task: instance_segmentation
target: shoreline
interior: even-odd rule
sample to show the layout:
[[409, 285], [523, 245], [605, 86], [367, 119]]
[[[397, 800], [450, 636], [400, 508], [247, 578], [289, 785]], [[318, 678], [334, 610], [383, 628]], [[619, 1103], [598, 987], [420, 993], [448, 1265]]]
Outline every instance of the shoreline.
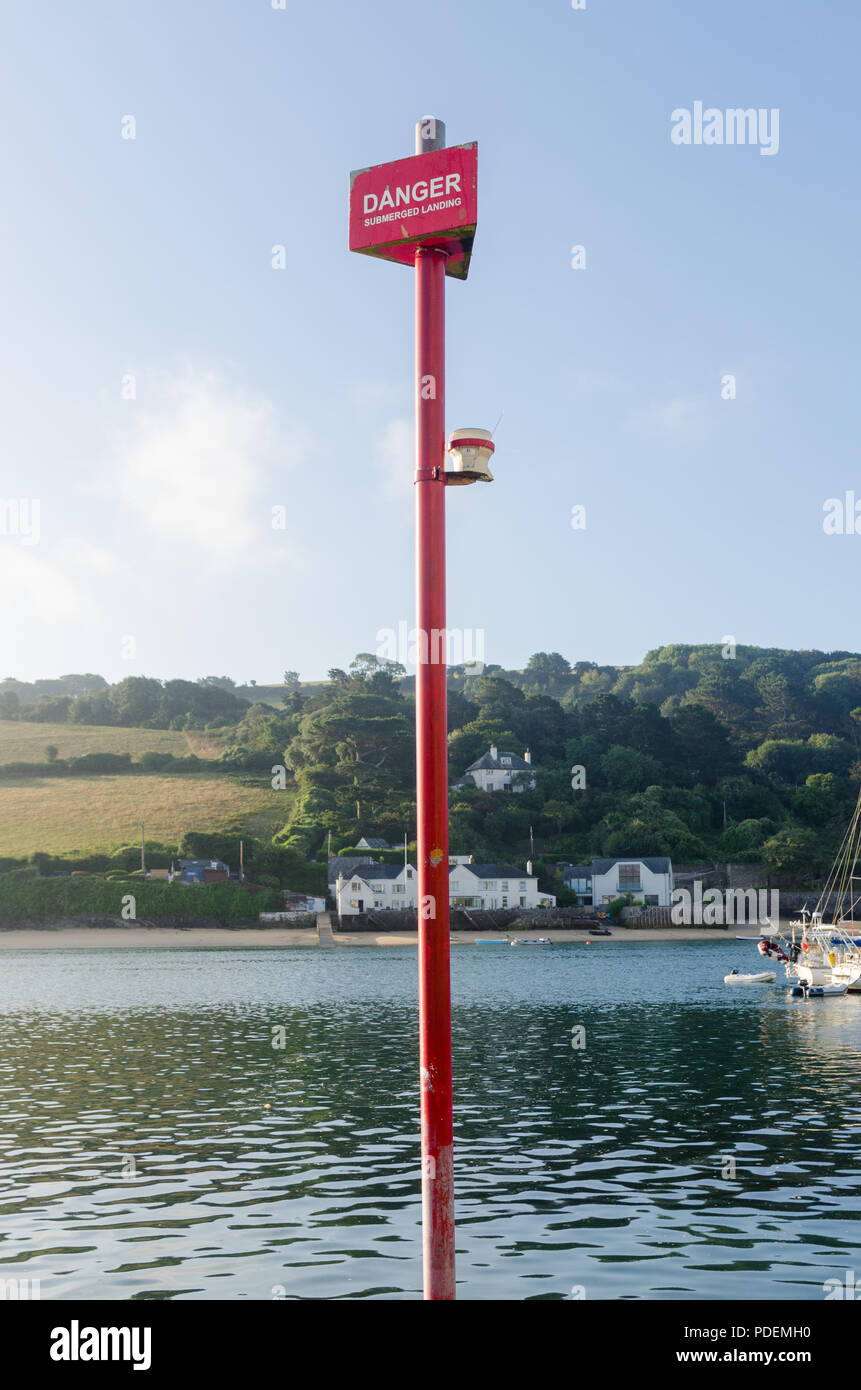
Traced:
[[[302, 947], [321, 949], [316, 929], [238, 927], [228, 928], [119, 927], [115, 928], [64, 927], [60, 928], [0, 928], [0, 950], [129, 949], [223, 949]], [[597, 945], [614, 942], [731, 941], [738, 935], [753, 941], [759, 940], [760, 930], [755, 927], [732, 928], [668, 928], [614, 929], [610, 937], [590, 937], [586, 930], [557, 929], [522, 931], [516, 935], [521, 940], [534, 940], [544, 936], [558, 944], [575, 943]], [[334, 948], [353, 947], [417, 946], [417, 932], [368, 933], [332, 932]], [[483, 934], [457, 929], [450, 934], [452, 947], [481, 943]], [[509, 940], [515, 933], [486, 934], [486, 941]]]

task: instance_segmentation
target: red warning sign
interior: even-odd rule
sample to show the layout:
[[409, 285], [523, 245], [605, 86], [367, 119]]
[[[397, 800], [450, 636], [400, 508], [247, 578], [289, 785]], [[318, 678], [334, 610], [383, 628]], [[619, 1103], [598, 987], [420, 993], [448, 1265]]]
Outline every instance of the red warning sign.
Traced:
[[413, 266], [416, 245], [436, 246], [447, 251], [446, 275], [466, 279], [477, 220], [477, 145], [473, 143], [433, 151], [350, 173], [349, 249]]

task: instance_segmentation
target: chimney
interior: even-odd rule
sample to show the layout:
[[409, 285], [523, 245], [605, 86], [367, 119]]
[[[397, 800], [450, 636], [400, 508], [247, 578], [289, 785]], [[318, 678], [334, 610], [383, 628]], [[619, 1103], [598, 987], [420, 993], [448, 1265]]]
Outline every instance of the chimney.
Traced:
[[532, 877], [533, 875], [533, 864], [531, 859], [527, 861], [527, 876]]
[[498, 756], [498, 750], [496, 745], [491, 745], [489, 752], [492, 760], [496, 761]]
[[527, 748], [524, 753], [524, 760], [527, 764], [531, 764], [532, 760], [531, 755], [531, 751]]

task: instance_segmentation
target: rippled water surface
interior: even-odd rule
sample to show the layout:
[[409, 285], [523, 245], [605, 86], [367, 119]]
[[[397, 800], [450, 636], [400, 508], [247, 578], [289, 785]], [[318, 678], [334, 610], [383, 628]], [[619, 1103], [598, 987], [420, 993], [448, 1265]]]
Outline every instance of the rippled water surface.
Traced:
[[[0, 966], [0, 1278], [40, 1277], [42, 1298], [417, 1297], [420, 1289], [416, 983], [416, 951], [397, 948], [3, 952]], [[582, 1285], [588, 1298], [823, 1298], [822, 1281], [859, 1266], [861, 996], [815, 1001], [791, 1000], [784, 985], [726, 988], [723, 975], [756, 959], [751, 944], [716, 942], [457, 948], [453, 950], [458, 1281], [460, 1297], [563, 1298]], [[585, 1027], [585, 1049], [571, 1048], [573, 1026]]]

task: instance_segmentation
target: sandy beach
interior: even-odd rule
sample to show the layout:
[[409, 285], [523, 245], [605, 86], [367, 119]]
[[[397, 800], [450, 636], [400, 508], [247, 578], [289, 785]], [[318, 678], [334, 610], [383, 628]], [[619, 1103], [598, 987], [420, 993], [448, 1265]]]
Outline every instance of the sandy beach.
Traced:
[[[135, 927], [99, 928], [71, 927], [55, 929], [0, 929], [0, 950], [42, 950], [128, 948], [135, 949], [229, 949], [300, 947], [319, 947], [317, 930], [237, 928], [191, 928], [187, 929]], [[586, 931], [562, 930], [509, 933], [521, 940], [534, 940], [544, 936], [557, 943], [580, 942], [597, 946], [610, 942], [731, 940], [737, 935], [756, 941], [760, 933], [756, 928], [743, 927], [724, 930], [691, 928], [615, 929], [610, 937], [590, 937]], [[417, 933], [336, 933], [332, 935], [335, 947], [417, 946]], [[454, 931], [451, 935], [452, 946], [471, 945], [480, 940], [503, 940], [506, 933], [487, 933], [486, 937], [469, 931]]]

